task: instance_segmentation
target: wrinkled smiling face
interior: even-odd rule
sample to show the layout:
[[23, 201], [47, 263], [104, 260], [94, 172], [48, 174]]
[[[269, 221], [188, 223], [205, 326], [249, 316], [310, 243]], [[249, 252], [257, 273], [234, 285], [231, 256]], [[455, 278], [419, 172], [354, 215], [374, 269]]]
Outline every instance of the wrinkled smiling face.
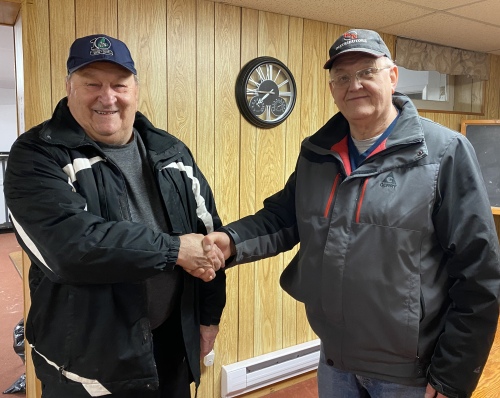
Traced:
[[74, 72], [67, 80], [66, 88], [70, 112], [89, 137], [95, 141], [113, 145], [122, 145], [130, 141], [136, 112], [138, 107], [138, 98], [139, 88], [136, 79], [132, 73], [118, 65], [113, 63], [100, 61], [81, 68]]
[[377, 121], [385, 116], [392, 109], [392, 96], [397, 85], [398, 73], [396, 66], [382, 70], [375, 75], [372, 80], [361, 82], [356, 79], [354, 75], [358, 71], [363, 69], [372, 67], [377, 68], [383, 68], [390, 65], [387, 59], [383, 57], [378, 58], [360, 52], [343, 55], [339, 57], [334, 63], [330, 71], [330, 78], [339, 75], [347, 74], [352, 76], [350, 84], [344, 87], [337, 87], [330, 82], [330, 89], [336, 105], [349, 122], [356, 122], [369, 123], [375, 125]]

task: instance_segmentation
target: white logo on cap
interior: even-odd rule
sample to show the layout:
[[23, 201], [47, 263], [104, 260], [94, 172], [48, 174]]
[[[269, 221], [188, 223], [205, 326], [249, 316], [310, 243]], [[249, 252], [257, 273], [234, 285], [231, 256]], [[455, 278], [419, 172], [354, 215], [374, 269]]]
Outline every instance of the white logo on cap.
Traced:
[[92, 47], [90, 51], [90, 55], [110, 55], [110, 56], [114, 55], [113, 51], [109, 48], [111, 48], [111, 42], [105, 37], [97, 37], [99, 38], [92, 39], [91, 42], [93, 46]]

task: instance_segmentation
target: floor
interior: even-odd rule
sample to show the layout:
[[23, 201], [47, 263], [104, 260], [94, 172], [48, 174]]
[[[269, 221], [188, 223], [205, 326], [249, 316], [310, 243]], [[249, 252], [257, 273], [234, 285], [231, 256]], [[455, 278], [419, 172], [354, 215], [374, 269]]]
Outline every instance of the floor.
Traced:
[[269, 394], [268, 397], [275, 398], [318, 398], [317, 381], [315, 377], [297, 384], [291, 386], [282, 390]]
[[[24, 374], [25, 370], [24, 364], [21, 358], [14, 350], [14, 329], [18, 323], [23, 317], [23, 306], [22, 281], [20, 276], [9, 256], [10, 253], [21, 251], [13, 233], [9, 230], [1, 230], [0, 233], [0, 394], [8, 389]], [[25, 397], [25, 393], [16, 393], [14, 394], [1, 395], [7, 398], [10, 396], [18, 398]]]
[[[281, 389], [271, 390], [271, 392], [267, 392], [262, 394], [256, 394], [255, 398], [259, 397], [260, 398], [318, 398], [317, 380], [315, 376], [308, 379], [289, 386], [285, 388]], [[253, 398], [251, 394], [248, 398]], [[246, 395], [241, 398], [246, 398]]]

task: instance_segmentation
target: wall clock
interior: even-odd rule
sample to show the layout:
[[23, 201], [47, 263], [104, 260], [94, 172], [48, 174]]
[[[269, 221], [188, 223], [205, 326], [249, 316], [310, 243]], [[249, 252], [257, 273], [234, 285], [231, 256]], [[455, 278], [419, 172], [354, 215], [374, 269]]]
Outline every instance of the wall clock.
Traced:
[[295, 104], [297, 94], [295, 81], [293, 76], [289, 69], [279, 60], [268, 56], [262, 56], [249, 61], [241, 70], [236, 81], [235, 92], [237, 104], [240, 111], [247, 121], [260, 128], [271, 128], [276, 126], [283, 122], [291, 113]]

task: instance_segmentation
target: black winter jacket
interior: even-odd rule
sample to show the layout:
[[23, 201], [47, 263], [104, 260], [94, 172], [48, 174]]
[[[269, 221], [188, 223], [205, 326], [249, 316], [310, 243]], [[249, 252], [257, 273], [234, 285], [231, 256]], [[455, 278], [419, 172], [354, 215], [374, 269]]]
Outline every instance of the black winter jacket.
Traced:
[[[33, 349], [33, 359], [38, 378], [44, 383], [65, 383], [73, 397], [105, 395], [125, 390], [150, 390], [158, 388], [158, 379], [152, 349], [152, 337], [147, 316], [147, 301], [144, 280], [158, 273], [171, 271], [176, 264], [180, 242], [179, 235], [194, 232], [204, 234], [220, 226], [212, 192], [187, 147], [176, 138], [152, 125], [145, 116], [138, 112], [134, 125], [143, 140], [168, 219], [169, 233], [156, 233], [144, 225], [131, 222], [126, 189], [121, 172], [85, 133], [70, 114], [65, 98], [57, 106], [52, 118], [20, 136], [11, 148], [5, 180], [5, 197], [19, 242], [31, 260], [30, 278], [31, 306], [26, 323], [26, 337]], [[184, 272], [181, 305], [182, 326], [189, 364], [197, 386], [200, 379], [199, 350], [199, 326], [219, 323], [225, 300], [225, 274], [220, 270], [214, 281], [206, 284]], [[82, 385], [89, 395], [81, 395]]]

